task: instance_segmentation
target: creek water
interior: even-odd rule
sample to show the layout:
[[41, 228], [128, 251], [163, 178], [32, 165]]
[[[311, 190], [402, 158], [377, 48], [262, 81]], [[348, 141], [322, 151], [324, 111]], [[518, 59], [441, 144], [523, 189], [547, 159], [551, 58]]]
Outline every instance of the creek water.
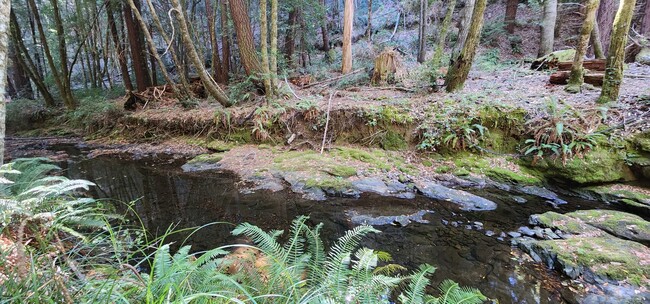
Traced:
[[[69, 177], [87, 179], [98, 185], [92, 190], [98, 198], [106, 198], [122, 202], [135, 201], [134, 208], [148, 230], [154, 233], [162, 233], [171, 226], [176, 228], [197, 227], [216, 222], [229, 224], [216, 224], [203, 227], [185, 240], [185, 236], [177, 235], [169, 240], [192, 245], [193, 250], [204, 250], [237, 241], [229, 233], [237, 223], [249, 222], [265, 229], [286, 229], [297, 215], [309, 215], [311, 224], [324, 223], [323, 236], [329, 243], [357, 224], [352, 219], [353, 215], [376, 216], [393, 216], [411, 214], [424, 210], [432, 211], [423, 216], [428, 223], [413, 222], [405, 226], [391, 225], [376, 226], [382, 233], [368, 236], [363, 242], [363, 246], [392, 253], [394, 260], [412, 269], [425, 262], [438, 267], [432, 278], [434, 285], [448, 277], [463, 285], [479, 288], [486, 296], [497, 299], [502, 303], [559, 303], [574, 297], [570, 289], [560, 284], [561, 277], [555, 272], [521, 258], [518, 249], [512, 248], [508, 238], [498, 240], [500, 232], [516, 231], [519, 227], [527, 224], [529, 215], [553, 210], [562, 213], [579, 209], [612, 208], [601, 203], [565, 197], [569, 203], [555, 208], [538, 197], [516, 194], [526, 199], [527, 203], [517, 203], [510, 193], [494, 189], [467, 190], [496, 202], [499, 207], [493, 211], [466, 212], [449, 202], [432, 200], [421, 196], [411, 199], [404, 199], [366, 195], [358, 199], [332, 198], [325, 201], [309, 201], [287, 191], [243, 194], [238, 191], [238, 178], [227, 172], [184, 173], [178, 164], [161, 164], [160, 160], [129, 160], [101, 157], [90, 159], [79, 156], [70, 159], [64, 166]], [[479, 230], [474, 222], [480, 222], [483, 227]], [[493, 236], [486, 235], [488, 230], [494, 232]]]

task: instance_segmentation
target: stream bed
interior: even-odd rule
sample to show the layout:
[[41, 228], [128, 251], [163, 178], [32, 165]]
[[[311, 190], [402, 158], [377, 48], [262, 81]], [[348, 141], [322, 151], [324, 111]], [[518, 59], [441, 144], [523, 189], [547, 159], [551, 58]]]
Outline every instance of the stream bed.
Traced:
[[496, 189], [468, 189], [468, 191], [496, 202], [498, 206], [497, 210], [472, 212], [460, 210], [458, 206], [446, 201], [437, 201], [418, 195], [413, 200], [363, 194], [360, 199], [344, 198], [332, 198], [325, 201], [310, 201], [288, 191], [269, 192], [263, 191], [247, 194], [240, 193], [237, 176], [227, 172], [209, 171], [190, 173], [183, 172], [178, 162], [149, 158], [137, 160], [108, 157], [85, 158], [82, 153], [67, 153], [73, 156], [62, 164], [68, 177], [86, 179], [94, 182], [93, 195], [119, 202], [135, 202], [133, 206], [147, 229], [154, 234], [164, 233], [169, 227], [180, 228], [205, 226], [186, 239], [186, 235], [176, 235], [168, 240], [192, 245], [193, 250], [198, 251], [241, 241], [233, 238], [229, 233], [237, 223], [249, 222], [265, 229], [286, 229], [297, 215], [309, 215], [311, 224], [324, 223], [322, 234], [328, 243], [343, 235], [346, 230], [362, 223], [373, 222], [382, 233], [367, 237], [362, 245], [391, 253], [395, 261], [412, 269], [423, 263], [433, 264], [437, 269], [432, 278], [434, 285], [447, 278], [464, 285], [478, 288], [487, 296], [503, 303], [558, 303], [575, 301], [573, 282], [541, 264], [532, 262], [526, 255], [511, 246], [508, 233], [528, 224], [529, 215], [553, 211], [563, 213], [583, 209], [614, 208], [603, 203], [578, 199], [574, 197], [561, 197], [569, 203], [555, 207], [540, 197], [510, 193]]

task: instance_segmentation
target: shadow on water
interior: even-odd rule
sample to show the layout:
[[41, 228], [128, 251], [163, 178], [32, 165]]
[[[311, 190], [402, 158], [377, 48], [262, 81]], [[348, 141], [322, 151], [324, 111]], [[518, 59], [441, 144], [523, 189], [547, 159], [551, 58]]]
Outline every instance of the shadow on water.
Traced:
[[[397, 262], [412, 268], [423, 262], [437, 266], [434, 283], [448, 277], [462, 284], [479, 288], [488, 296], [498, 299], [503, 303], [561, 303], [559, 284], [548, 284], [553, 280], [558, 282], [557, 276], [544, 268], [522, 260], [514, 254], [508, 239], [498, 241], [499, 233], [515, 230], [528, 222], [528, 215], [553, 210], [561, 212], [605, 206], [599, 203], [572, 199], [558, 211], [541, 199], [530, 196], [522, 196], [528, 200], [525, 204], [517, 203], [509, 193], [496, 190], [480, 190], [475, 193], [497, 202], [499, 206], [495, 211], [463, 212], [449, 202], [432, 200], [419, 196], [411, 200], [374, 196], [364, 196], [359, 199], [334, 198], [324, 202], [308, 201], [288, 192], [242, 194], [237, 191], [237, 176], [222, 172], [184, 173], [176, 166], [161, 166], [143, 161], [123, 160], [108, 158], [72, 160], [67, 165], [68, 177], [88, 179], [96, 183], [95, 196], [102, 198], [109, 198], [124, 202], [136, 200], [135, 209], [151, 233], [161, 233], [175, 223], [177, 228], [201, 226], [213, 222], [227, 222], [232, 224], [221, 224], [205, 227], [190, 237], [188, 241], [194, 250], [204, 250], [236, 241], [230, 234], [234, 224], [249, 222], [266, 229], [286, 229], [296, 216], [304, 214], [310, 215], [312, 224], [321, 222], [325, 224], [322, 235], [331, 242], [356, 224], [350, 219], [351, 214], [378, 216], [412, 214], [422, 210], [432, 210], [423, 217], [428, 223], [411, 223], [403, 227], [392, 225], [377, 226], [383, 233], [369, 236], [363, 245], [376, 249], [390, 252]], [[474, 222], [480, 222], [483, 227], [479, 230]], [[494, 232], [493, 236], [486, 236], [487, 230]], [[179, 236], [174, 240], [179, 243], [184, 239]], [[562, 294], [566, 296], [568, 289], [564, 288]]]

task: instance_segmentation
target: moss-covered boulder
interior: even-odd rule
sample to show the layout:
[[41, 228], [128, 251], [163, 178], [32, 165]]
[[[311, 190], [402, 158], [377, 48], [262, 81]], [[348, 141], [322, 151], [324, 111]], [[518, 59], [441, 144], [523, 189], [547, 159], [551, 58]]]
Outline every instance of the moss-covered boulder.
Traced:
[[575, 157], [569, 160], [564, 165], [560, 159], [543, 159], [534, 166], [542, 171], [545, 176], [570, 182], [580, 184], [592, 184], [612, 182], [622, 180], [628, 180], [633, 179], [632, 173], [624, 161], [625, 157], [624, 152], [602, 147], [593, 150], [581, 157]]
[[579, 235], [582, 237], [604, 237], [608, 235], [605, 232], [597, 228], [587, 224], [581, 220], [570, 216], [553, 212], [548, 212], [541, 214], [531, 215], [530, 220], [530, 224], [537, 225], [554, 229], [560, 229], [564, 234]]
[[581, 220], [585, 223], [607, 232], [617, 237], [642, 243], [650, 246], [650, 223], [639, 216], [624, 212], [609, 210], [581, 210], [565, 214], [567, 216]]
[[615, 184], [611, 185], [594, 186], [583, 189], [582, 192], [587, 194], [587, 197], [591, 199], [599, 199], [603, 201], [622, 205], [631, 212], [645, 216], [650, 216], [650, 190], [636, 186], [620, 184]]

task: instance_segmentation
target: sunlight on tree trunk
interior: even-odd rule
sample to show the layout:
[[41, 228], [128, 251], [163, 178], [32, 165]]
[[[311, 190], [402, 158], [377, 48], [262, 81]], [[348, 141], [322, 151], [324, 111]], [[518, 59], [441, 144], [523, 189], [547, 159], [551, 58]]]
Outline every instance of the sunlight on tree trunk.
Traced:
[[603, 85], [601, 94], [597, 101], [599, 103], [603, 103], [616, 102], [618, 98], [621, 83], [623, 79], [623, 66], [625, 54], [625, 46], [627, 42], [628, 34], [634, 11], [636, 0], [621, 0], [620, 5], [616, 14], [613, 27], [607, 60]]
[[9, 38], [9, 24], [11, 7], [10, 6], [10, 0], [0, 0], [0, 165], [4, 164], [4, 157], [5, 147], [4, 143], [5, 137], [5, 127], [6, 105], [7, 101], [5, 95], [5, 89], [7, 77], [8, 58]]
[[372, 40], [372, 8], [373, 0], [368, 0], [368, 4], [367, 19], [368, 19], [366, 31], [365, 35], [370, 43]]
[[119, 36], [117, 28], [115, 21], [114, 14], [113, 1], [106, 0], [106, 4], [107, 18], [108, 25], [117, 56], [124, 87], [127, 92], [133, 91], [133, 87], [129, 73], [126, 59], [124, 55], [124, 51]]
[[599, 0], [587, 0], [585, 7], [585, 15], [580, 34], [580, 39], [576, 47], [576, 51], [568, 83], [565, 89], [568, 92], [573, 93], [577, 93], [581, 91], [581, 87], [584, 81], [584, 71], [583, 64], [593, 27], [599, 2]]
[[538, 57], [542, 57], [551, 53], [552, 53], [554, 48], [555, 30], [557, 15], [557, 0], [544, 0], [544, 10], [542, 23], [541, 28], [541, 33], [540, 46], [538, 52]]
[[354, 0], [345, 0], [344, 14], [344, 18], [343, 22], [344, 24], [343, 35], [342, 58], [342, 73], [345, 74], [351, 72], [352, 68], [352, 33], [353, 29], [354, 9]]
[[446, 88], [447, 92], [453, 92], [462, 89], [469, 73], [476, 51], [478, 45], [480, 41], [480, 37], [483, 21], [483, 17], [487, 2], [487, 0], [477, 0], [473, 12], [466, 41], [458, 57], [454, 60], [452, 60], [446, 79]]
[[179, 0], [171, 0], [176, 18], [178, 22], [179, 26], [180, 35], [187, 52], [187, 54], [200, 78], [207, 92], [223, 106], [229, 106], [230, 102], [227, 96], [214, 80], [210, 77], [205, 68], [198, 53], [195, 48], [189, 32], [183, 10], [178, 1]]
[[614, 19], [618, 6], [619, 0], [601, 0], [600, 3], [597, 15], [598, 31], [599, 29], [600, 39], [605, 56], [607, 56], [613, 27]]

